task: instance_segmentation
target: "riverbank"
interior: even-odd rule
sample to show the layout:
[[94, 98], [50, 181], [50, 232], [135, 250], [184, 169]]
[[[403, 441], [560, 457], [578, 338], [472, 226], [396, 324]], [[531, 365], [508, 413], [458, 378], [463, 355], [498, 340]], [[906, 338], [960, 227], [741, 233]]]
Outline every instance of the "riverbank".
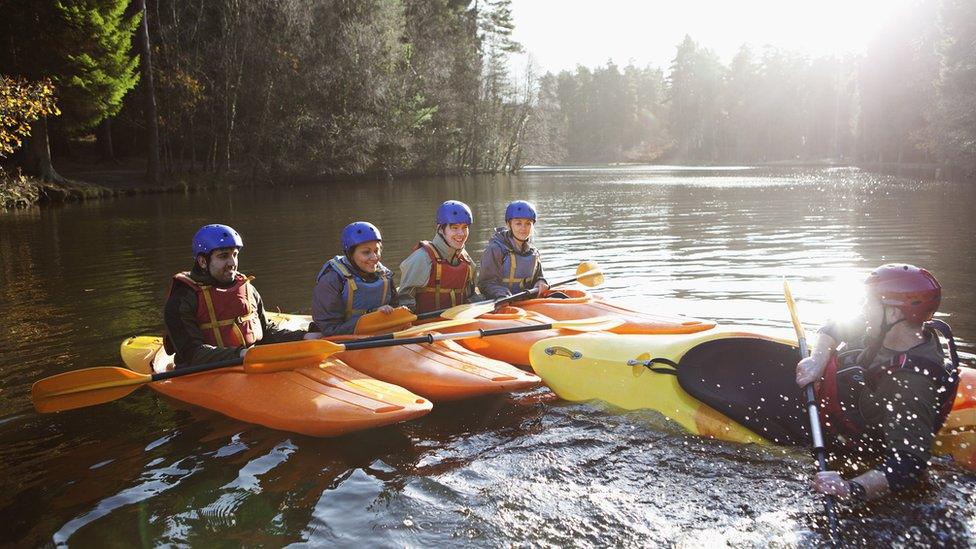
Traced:
[[[0, 209], [13, 209], [77, 202], [108, 197], [166, 193], [184, 193], [207, 188], [229, 188], [244, 182], [249, 185], [259, 185], [263, 183], [252, 176], [234, 172], [219, 174], [199, 172], [165, 175], [166, 185], [151, 185], [146, 178], [144, 159], [133, 158], [110, 164], [87, 161], [64, 162], [57, 165], [58, 172], [66, 179], [64, 183], [45, 182], [39, 179], [0, 171]], [[753, 167], [801, 168], [849, 167], [874, 172], [926, 180], [941, 179], [965, 181], [960, 170], [937, 164], [899, 163], [841, 163], [831, 160], [815, 161], [781, 161], [746, 164]], [[290, 184], [310, 184], [340, 178], [319, 176], [289, 177]], [[366, 179], [378, 177], [374, 175], [346, 176], [341, 179]]]
[[15, 209], [85, 201], [110, 197], [150, 194], [188, 192], [214, 186], [230, 186], [241, 178], [235, 174], [220, 176], [208, 173], [176, 174], [166, 175], [167, 183], [163, 185], [153, 185], [146, 179], [144, 161], [134, 160], [105, 165], [85, 162], [66, 163], [57, 165], [58, 172], [66, 180], [62, 183], [52, 182], [0, 170], [0, 209]]

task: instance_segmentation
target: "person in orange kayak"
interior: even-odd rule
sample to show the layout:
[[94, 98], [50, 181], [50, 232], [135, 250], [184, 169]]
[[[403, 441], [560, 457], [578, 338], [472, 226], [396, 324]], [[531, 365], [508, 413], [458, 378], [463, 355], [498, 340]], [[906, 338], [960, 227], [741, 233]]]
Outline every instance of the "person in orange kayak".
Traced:
[[200, 228], [193, 237], [192, 245], [194, 260], [191, 270], [174, 274], [164, 310], [165, 333], [164, 344], [166, 351], [175, 354], [176, 368], [243, 356], [252, 345], [263, 343], [277, 343], [317, 337], [307, 336], [306, 332], [281, 329], [267, 320], [261, 297], [251, 283], [251, 278], [238, 271], [238, 255], [244, 244], [239, 233], [227, 225], [211, 224]]
[[393, 283], [393, 273], [380, 262], [382, 251], [382, 237], [378, 228], [370, 222], [357, 221], [346, 226], [341, 232], [340, 242], [343, 253], [326, 261], [317, 275], [312, 300], [312, 315], [316, 326], [323, 336], [355, 334], [356, 325], [363, 314], [375, 311], [390, 314], [399, 304], [398, 293]]
[[[837, 471], [819, 472], [812, 483], [815, 491], [854, 501], [871, 500], [915, 485], [928, 466], [934, 439], [950, 410], [958, 382], [958, 359], [950, 330], [944, 322], [931, 320], [941, 301], [941, 286], [930, 272], [912, 265], [888, 264], [873, 270], [866, 281], [866, 296], [861, 315], [851, 322], [828, 322], [819, 332], [819, 340], [810, 356], [801, 360], [796, 366], [796, 383], [802, 387], [818, 381], [817, 394], [821, 401], [826, 432], [836, 438], [843, 448], [870, 448], [881, 454], [879, 466], [846, 481]], [[947, 363], [936, 328], [948, 339], [952, 360]]]
[[548, 289], [538, 251], [530, 242], [532, 238], [537, 217], [536, 209], [533, 204], [523, 200], [516, 200], [507, 205], [505, 213], [505, 226], [496, 229], [481, 257], [478, 287], [485, 297], [493, 300], [506, 297], [529, 289], [538, 288], [542, 293]]
[[433, 240], [419, 242], [408, 257], [400, 265], [401, 277], [399, 291], [402, 305], [409, 307], [417, 313], [422, 313], [447, 308], [480, 299], [475, 283], [475, 265], [465, 248], [473, 218], [470, 208], [460, 201], [448, 200], [439, 206], [435, 214], [436, 230]]

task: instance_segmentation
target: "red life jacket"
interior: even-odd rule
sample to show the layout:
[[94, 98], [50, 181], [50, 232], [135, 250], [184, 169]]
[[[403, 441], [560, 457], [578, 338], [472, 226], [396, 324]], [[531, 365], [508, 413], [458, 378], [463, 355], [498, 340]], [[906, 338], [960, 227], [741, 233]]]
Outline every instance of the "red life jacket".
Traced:
[[[931, 378], [937, 386], [942, 386], [947, 389], [940, 392], [939, 410], [935, 427], [936, 432], [940, 429], [952, 408], [959, 379], [953, 341], [950, 345], [954, 362], [950, 367], [919, 356], [902, 353], [894, 356], [889, 364], [882, 364], [867, 371], [857, 362], [861, 349], [850, 350], [840, 353], [833, 353], [827, 363], [823, 378], [817, 390], [817, 396], [820, 401], [826, 430], [832, 434], [856, 437], [866, 432], [866, 424], [858, 409], [861, 394], [867, 385], [876, 386], [882, 376], [890, 375], [901, 369], [911, 370]], [[932, 337], [937, 337], [933, 332]]]
[[201, 285], [189, 277], [188, 271], [173, 275], [174, 284], [178, 282], [187, 285], [195, 291], [198, 300], [196, 319], [206, 343], [220, 347], [250, 346], [264, 337], [256, 309], [256, 302], [252, 294], [250, 281], [254, 278], [238, 274], [232, 286], [225, 288]]
[[453, 265], [441, 256], [430, 241], [421, 241], [413, 249], [414, 251], [422, 247], [428, 255], [432, 262], [431, 271], [425, 287], [418, 289], [415, 295], [417, 313], [429, 312], [466, 303], [470, 288], [474, 288], [475, 270], [473, 262], [467, 252], [462, 250], [458, 256], [460, 261], [457, 265]]

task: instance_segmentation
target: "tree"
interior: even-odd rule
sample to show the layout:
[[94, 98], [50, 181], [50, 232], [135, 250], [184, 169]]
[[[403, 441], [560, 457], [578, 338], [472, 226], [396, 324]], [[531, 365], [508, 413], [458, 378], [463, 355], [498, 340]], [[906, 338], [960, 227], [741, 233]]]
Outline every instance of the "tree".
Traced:
[[939, 17], [942, 37], [941, 46], [938, 51], [940, 64], [937, 86], [939, 96], [936, 112], [934, 148], [939, 157], [946, 162], [958, 165], [971, 177], [976, 176], [976, 7], [971, 0], [943, 0]]
[[158, 118], [156, 106], [155, 88], [153, 79], [150, 42], [148, 27], [148, 15], [146, 7], [146, 0], [138, 0], [138, 8], [141, 15], [141, 23], [139, 29], [139, 45], [142, 58], [141, 69], [141, 83], [145, 100], [145, 119], [147, 138], [147, 180], [152, 184], [157, 186], [160, 182], [160, 168]]
[[[127, 0], [88, 0], [72, 2], [34, 2], [27, 0], [11, 0], [5, 9], [0, 34], [9, 37], [9, 47], [0, 51], [0, 70], [11, 74], [25, 76], [33, 80], [50, 79], [55, 83], [64, 126], [67, 131], [91, 128], [119, 111], [124, 95], [136, 84], [138, 59], [131, 54], [131, 40], [139, 20], [138, 16], [124, 18]], [[53, 168], [49, 152], [47, 118], [43, 116], [34, 121], [27, 165], [28, 170], [46, 180], [64, 180]]]
[[55, 102], [53, 85], [49, 81], [31, 82], [21, 78], [16, 79], [0, 74], [0, 159], [14, 152], [22, 143], [22, 139], [29, 138], [31, 125], [37, 119], [47, 116], [57, 116], [60, 112]]

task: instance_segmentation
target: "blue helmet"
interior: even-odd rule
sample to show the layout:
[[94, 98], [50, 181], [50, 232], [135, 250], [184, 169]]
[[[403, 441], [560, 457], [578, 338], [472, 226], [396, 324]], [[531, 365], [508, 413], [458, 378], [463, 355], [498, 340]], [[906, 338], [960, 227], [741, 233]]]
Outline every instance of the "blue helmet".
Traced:
[[471, 225], [473, 222], [473, 216], [470, 208], [462, 202], [454, 200], [447, 200], [438, 207], [436, 214], [436, 223], [440, 225], [461, 223]]
[[342, 230], [340, 240], [343, 252], [347, 252], [356, 246], [363, 243], [373, 241], [382, 241], [382, 237], [378, 228], [374, 225], [370, 223], [362, 221], [358, 221], [349, 224]]
[[537, 213], [534, 205], [527, 201], [521, 200], [515, 200], [508, 204], [505, 213], [505, 221], [507, 222], [515, 218], [520, 218], [529, 219], [534, 222], [537, 220]]
[[235, 247], [238, 248], [243, 248], [243, 241], [239, 233], [229, 226], [220, 224], [210, 224], [202, 227], [195, 233], [192, 243], [194, 259], [198, 254], [207, 254], [216, 249]]

